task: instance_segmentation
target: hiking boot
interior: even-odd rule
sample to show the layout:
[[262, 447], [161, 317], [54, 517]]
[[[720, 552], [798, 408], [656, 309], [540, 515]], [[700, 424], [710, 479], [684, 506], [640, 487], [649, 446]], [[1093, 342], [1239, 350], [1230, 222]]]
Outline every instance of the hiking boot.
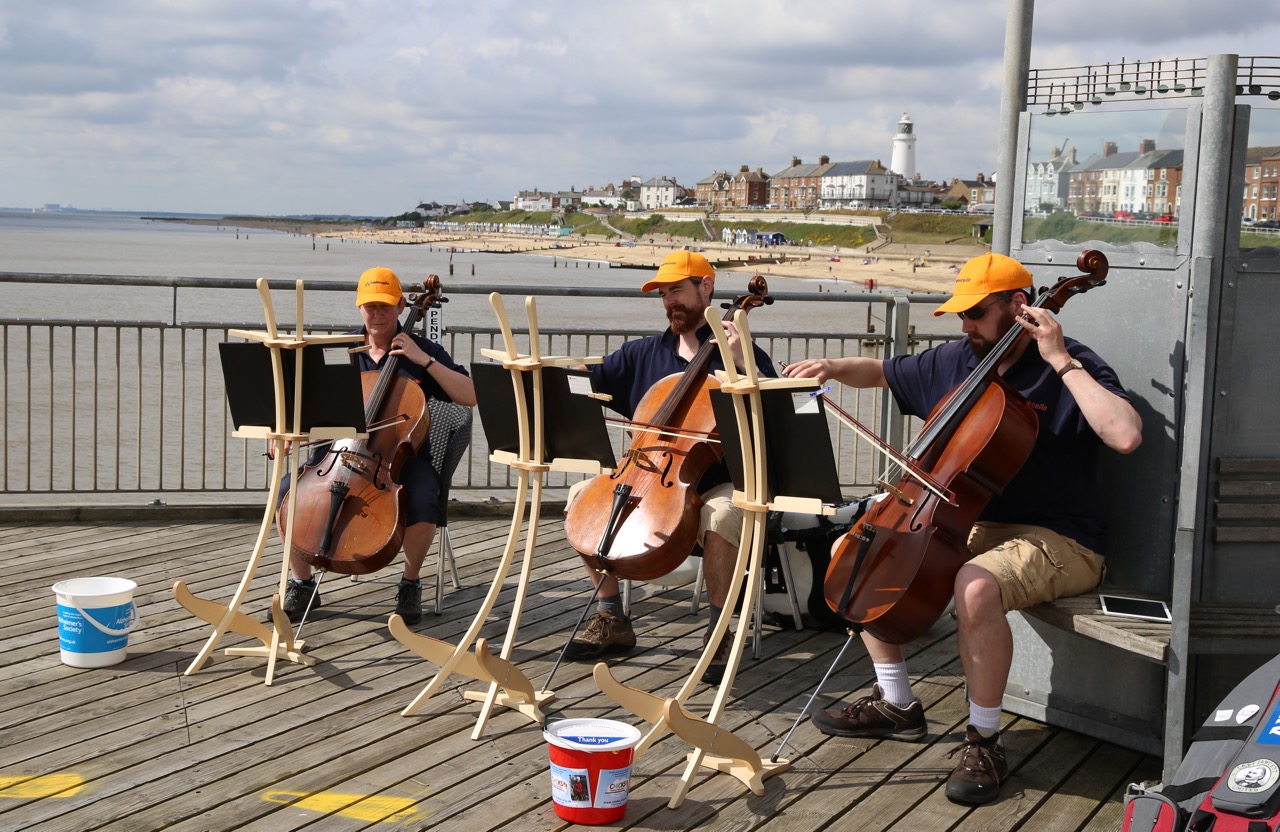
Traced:
[[302, 620], [310, 603], [310, 609], [314, 610], [321, 605], [321, 598], [317, 585], [314, 580], [302, 581], [291, 579], [287, 582], [283, 605], [283, 609], [291, 623], [295, 624]]
[[422, 590], [420, 581], [409, 581], [401, 578], [397, 589], [395, 613], [401, 617], [407, 625], [415, 625], [421, 620], [422, 614], [421, 596]]
[[[726, 631], [721, 639], [710, 664], [701, 677], [702, 682], [709, 685], [719, 685], [723, 679], [730, 653], [734, 633]], [[706, 633], [703, 641], [704, 649], [709, 640], [709, 633]]]
[[948, 756], [961, 753], [961, 760], [948, 779], [945, 792], [947, 798], [954, 802], [970, 805], [981, 805], [994, 800], [998, 795], [1000, 787], [1009, 775], [1004, 748], [998, 732], [989, 738], [985, 738], [971, 725], [966, 727], [966, 735], [964, 743], [951, 751]]
[[636, 639], [634, 630], [630, 621], [601, 610], [592, 615], [581, 635], [570, 642], [565, 653], [566, 657], [572, 659], [591, 659], [598, 658], [608, 653], [626, 653], [636, 646]]
[[906, 741], [919, 741], [927, 735], [927, 725], [920, 700], [914, 700], [908, 707], [902, 708], [884, 700], [880, 686], [875, 684], [870, 695], [862, 697], [846, 707], [821, 710], [812, 717], [812, 722], [826, 735], [849, 737], [888, 738]]

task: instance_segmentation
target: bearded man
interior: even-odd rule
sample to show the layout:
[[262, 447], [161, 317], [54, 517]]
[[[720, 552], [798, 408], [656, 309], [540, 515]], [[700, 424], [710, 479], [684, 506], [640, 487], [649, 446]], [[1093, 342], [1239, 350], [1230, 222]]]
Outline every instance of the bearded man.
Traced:
[[[954, 586], [959, 651], [969, 700], [969, 724], [945, 793], [954, 802], [973, 805], [994, 801], [1009, 773], [1000, 731], [1002, 701], [1012, 661], [1014, 643], [1005, 612], [1092, 590], [1101, 580], [1108, 528], [1097, 460], [1102, 447], [1127, 455], [1141, 444], [1142, 421], [1111, 367], [1087, 346], [1065, 336], [1053, 312], [1033, 306], [1032, 276], [1022, 263], [991, 252], [969, 260], [958, 273], [952, 297], [935, 310], [934, 315], [957, 313], [965, 337], [918, 353], [883, 360], [871, 358], [807, 359], [786, 367], [786, 376], [834, 379], [853, 387], [888, 387], [904, 414], [924, 417], [956, 386], [966, 380], [1006, 333], [1018, 326], [1028, 334], [1001, 362], [996, 372], [1024, 397], [1039, 417], [1036, 443], [1023, 467], [1003, 491], [989, 502], [970, 532], [968, 547], [974, 556], [959, 571]], [[871, 692], [848, 705], [819, 711], [812, 722], [829, 735], [921, 741], [929, 730], [920, 701], [913, 695], [901, 646], [882, 642], [864, 632], [862, 637], [878, 679]]]
[[[712, 331], [703, 314], [711, 303], [716, 273], [705, 257], [696, 252], [676, 251], [665, 257], [656, 275], [642, 286], [642, 293], [658, 289], [670, 327], [661, 333], [628, 342], [605, 358], [603, 363], [591, 367], [593, 389], [612, 396], [608, 406], [630, 420], [645, 394], [664, 377], [684, 372]], [[697, 486], [703, 501], [698, 534], [711, 613], [708, 634], [724, 608], [740, 541], [742, 510], [732, 504], [732, 484], [724, 462], [709, 467]], [[597, 611], [590, 617], [582, 634], [571, 642], [565, 654], [570, 658], [594, 660], [607, 654], [627, 653], [637, 645], [633, 625], [624, 613], [617, 578], [598, 572], [584, 556], [588, 573], [599, 587]], [[723, 676], [731, 642], [727, 636], [721, 640], [709, 669], [703, 674], [703, 682], [718, 684]], [[759, 374], [777, 376], [771, 358], [757, 346], [753, 350]], [[725, 330], [737, 364], [742, 370], [741, 345], [732, 322], [725, 322]], [[710, 362], [708, 373], [724, 369], [718, 350]], [[584, 480], [569, 491], [570, 506], [588, 481]]]

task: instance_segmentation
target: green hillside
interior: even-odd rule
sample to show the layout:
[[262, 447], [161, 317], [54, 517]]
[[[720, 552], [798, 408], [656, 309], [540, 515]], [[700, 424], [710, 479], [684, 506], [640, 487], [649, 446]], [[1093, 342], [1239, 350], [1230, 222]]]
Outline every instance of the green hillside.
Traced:
[[[633, 219], [620, 215], [610, 215], [602, 222], [596, 215], [578, 212], [570, 214], [563, 219], [564, 226], [574, 229], [571, 236], [616, 237], [614, 229], [630, 237], [663, 241], [669, 239], [702, 242], [719, 239], [723, 229], [782, 233], [790, 241], [825, 246], [855, 247], [874, 242], [877, 234], [871, 226], [841, 226], [819, 223], [767, 221], [763, 219], [759, 223], [719, 222], [713, 214], [705, 223], [696, 220], [674, 219], [681, 211], [676, 209], [665, 214], [655, 213], [644, 219]], [[888, 221], [887, 227], [894, 242], [913, 244], [935, 244], [972, 241], [973, 224], [983, 218], [962, 214], [898, 214]], [[461, 222], [480, 222], [552, 225], [558, 223], [555, 212], [508, 211], [504, 212], [482, 211], [452, 219]]]

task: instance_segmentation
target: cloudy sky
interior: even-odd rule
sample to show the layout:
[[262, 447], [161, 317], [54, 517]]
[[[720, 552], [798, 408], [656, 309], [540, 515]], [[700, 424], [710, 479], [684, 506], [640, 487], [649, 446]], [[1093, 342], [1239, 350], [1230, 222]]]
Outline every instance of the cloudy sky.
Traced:
[[[88, 209], [274, 214], [333, 213], [392, 216], [423, 201], [508, 200], [518, 189], [580, 189], [631, 176], [670, 176], [689, 186], [715, 170], [748, 165], [776, 173], [792, 159], [890, 159], [892, 132], [904, 111], [917, 124], [917, 168], [927, 178], [970, 177], [994, 170], [1006, 0], [686, 0], [611, 1], [405, 0], [0, 0], [0, 206], [25, 208], [53, 202]], [[1202, 57], [1213, 54], [1273, 55], [1280, 38], [1280, 5], [1273, 0], [1073, 0], [1041, 1], [1035, 11], [1032, 67], [1049, 68], [1118, 60]]]

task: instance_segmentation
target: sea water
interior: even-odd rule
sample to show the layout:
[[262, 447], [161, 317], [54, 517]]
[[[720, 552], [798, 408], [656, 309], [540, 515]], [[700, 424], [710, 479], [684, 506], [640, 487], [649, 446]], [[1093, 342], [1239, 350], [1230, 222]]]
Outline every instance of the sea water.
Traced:
[[[0, 318], [51, 321], [147, 321], [161, 324], [224, 323], [250, 330], [264, 329], [262, 304], [251, 280], [305, 280], [303, 320], [308, 327], [348, 327], [360, 322], [354, 303], [354, 282], [363, 270], [378, 265], [394, 269], [406, 285], [438, 273], [449, 301], [442, 309], [442, 329], [494, 328], [497, 320], [486, 292], [452, 292], [461, 287], [504, 287], [506, 313], [516, 329], [526, 326], [525, 292], [540, 287], [602, 287], [633, 290], [632, 298], [538, 297], [536, 309], [540, 330], [624, 330], [636, 333], [658, 332], [667, 324], [658, 297], [641, 295], [639, 287], [653, 272], [566, 259], [553, 254], [485, 254], [432, 245], [398, 245], [237, 227], [233, 224], [200, 225], [147, 219], [137, 215], [34, 213], [0, 213], [0, 272], [24, 275], [93, 275], [96, 282], [78, 285], [7, 282], [0, 296]], [[50, 409], [51, 400], [38, 391], [32, 402], [32, 434], [25, 434], [26, 417], [15, 399], [4, 416], [16, 429], [8, 433], [5, 489], [40, 491], [65, 470], [74, 468], [78, 488], [148, 490], [157, 470], [180, 471], [192, 483], [204, 482], [202, 450], [162, 467], [156, 447], [182, 441], [175, 415], [166, 409], [166, 434], [137, 416], [119, 428], [103, 414], [96, 444], [57, 443], [51, 437], [65, 435], [70, 412], [80, 421], [99, 418], [90, 402], [118, 399], [125, 414], [152, 380], [130, 372], [106, 371], [106, 387], [86, 388], [87, 366], [78, 384], [81, 406]], [[769, 275], [770, 290], [812, 293], [815, 302], [782, 301], [752, 312], [749, 319], [758, 342], [777, 359], [793, 360], [807, 353], [837, 356], [851, 343], [830, 339], [865, 331], [869, 322], [883, 332], [883, 304], [824, 302], [838, 292], [859, 294], [863, 287]], [[48, 328], [32, 347], [35, 358], [25, 359], [20, 327], [3, 346], [19, 369], [29, 360], [34, 373], [46, 364], [47, 349], [64, 359], [68, 351], [93, 352], [86, 337], [65, 326]], [[166, 278], [238, 278], [246, 281], [244, 289], [205, 289], [111, 284], [111, 276]], [[291, 330], [296, 317], [294, 294], [286, 290], [272, 290], [277, 322]], [[716, 288], [733, 293], [744, 292], [749, 274], [723, 273]], [[927, 325], [934, 321], [926, 306], [913, 305], [912, 322]], [[112, 433], [121, 429], [147, 436], [141, 443]], [[180, 409], [200, 411], [197, 393]], [[191, 366], [191, 379], [204, 379], [200, 366]], [[594, 340], [589, 348], [598, 352], [612, 348]], [[337, 291], [315, 291], [320, 286], [342, 287]], [[223, 434], [210, 428], [215, 445]], [[174, 396], [172, 385], [158, 394]]]
[[[134, 214], [0, 212], [0, 272], [38, 274], [303, 280], [305, 285], [343, 283], [353, 287], [360, 273], [371, 266], [391, 267], [406, 285], [438, 273], [448, 298], [451, 286], [513, 286], [505, 301], [516, 328], [524, 325], [523, 290], [526, 286], [636, 288], [636, 299], [539, 297], [536, 306], [542, 328], [558, 327], [660, 329], [666, 324], [657, 297], [638, 292], [649, 271], [566, 259], [548, 251], [538, 254], [494, 254], [451, 250], [437, 245], [401, 245], [237, 227], [234, 223], [203, 225], [150, 219]], [[70, 320], [119, 320], [168, 322], [236, 322], [260, 328], [263, 314], [257, 291], [109, 285], [57, 286], [18, 283], [5, 286], [0, 317]], [[883, 329], [883, 306], [842, 303], [776, 304], [752, 313], [752, 329], [758, 332], [812, 332], [845, 334], [866, 329], [868, 321]], [[358, 322], [353, 292], [306, 292], [304, 318], [307, 323], [345, 325]], [[485, 295], [456, 293], [442, 311], [443, 325], [492, 327], [496, 319]], [[771, 291], [861, 293], [861, 286], [769, 275]], [[278, 321], [294, 322], [294, 301], [291, 292], [272, 292]], [[745, 291], [749, 274], [722, 273], [717, 282], [718, 291], [739, 293]]]

